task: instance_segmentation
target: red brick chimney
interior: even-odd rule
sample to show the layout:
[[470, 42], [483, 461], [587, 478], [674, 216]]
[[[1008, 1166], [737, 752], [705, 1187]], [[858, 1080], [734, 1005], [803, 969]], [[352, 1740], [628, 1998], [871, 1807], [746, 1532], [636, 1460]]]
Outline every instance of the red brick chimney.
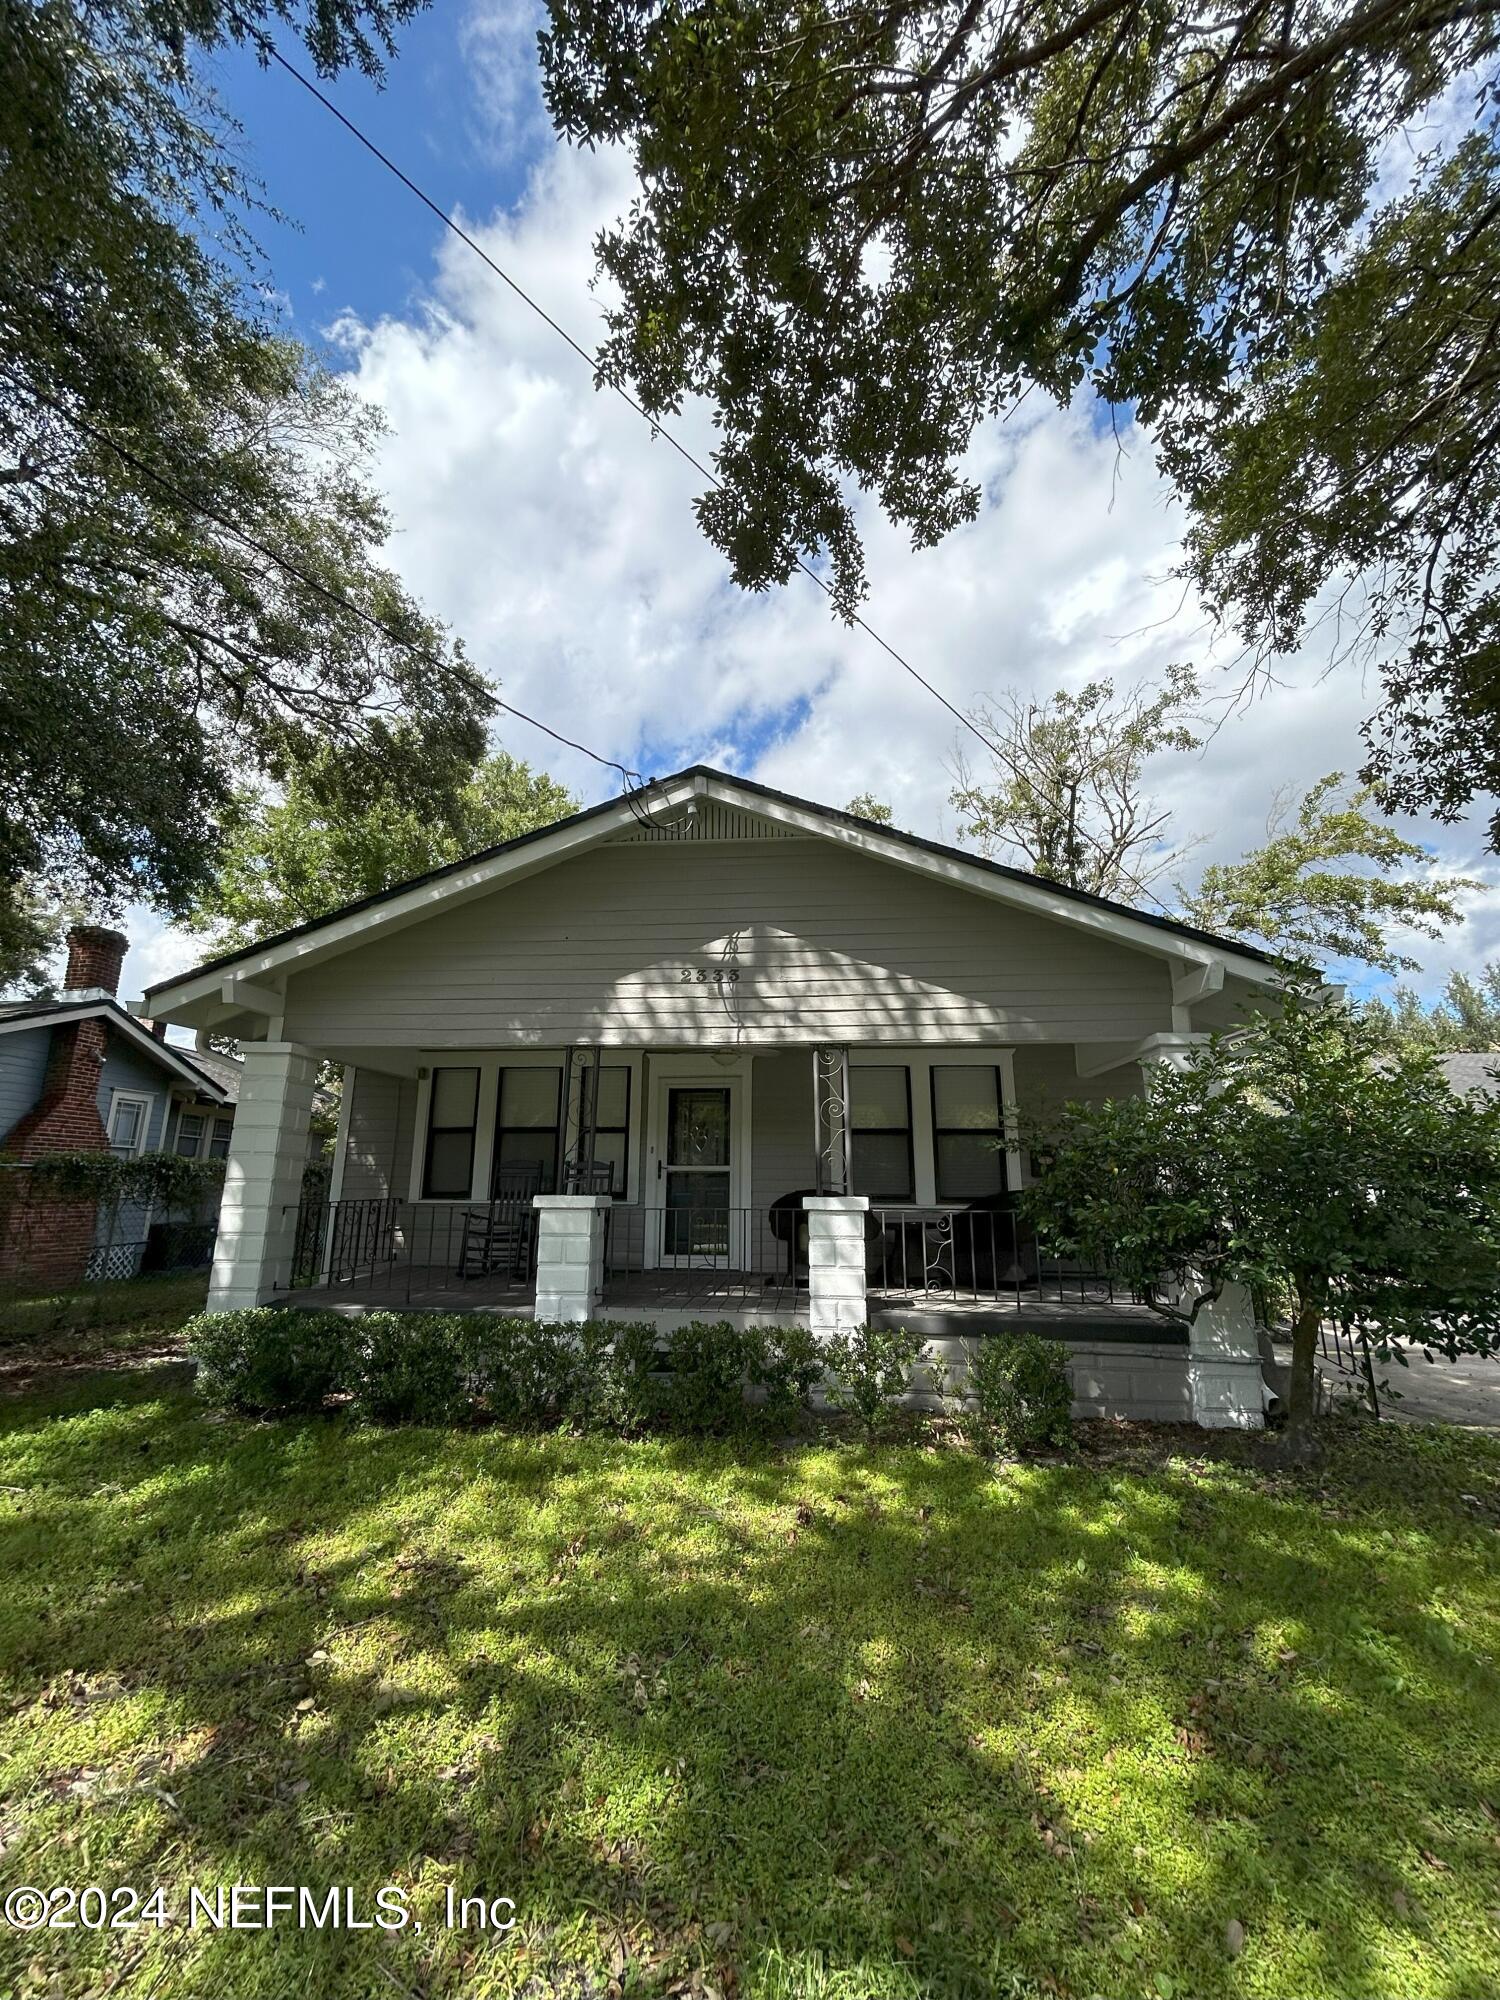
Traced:
[[[0, 1140], [0, 1155], [25, 1162], [61, 1152], [106, 1150], [109, 1141], [98, 1106], [100, 1074], [107, 1050], [108, 1030], [101, 1019], [70, 1021], [64, 1016], [53, 1025], [47, 1063], [38, 1100]], [[68, 1282], [82, 1275], [88, 1261], [96, 1227], [93, 1201], [28, 1201], [25, 1174], [7, 1174], [0, 1209], [0, 1267], [26, 1270], [49, 1281]], [[65, 1000], [91, 990], [116, 994], [128, 941], [119, 931], [82, 924], [69, 931]]]
[[69, 930], [65, 993], [99, 989], [112, 996], [117, 994], [122, 966], [128, 947], [128, 940], [122, 933], [105, 927], [78, 925]]

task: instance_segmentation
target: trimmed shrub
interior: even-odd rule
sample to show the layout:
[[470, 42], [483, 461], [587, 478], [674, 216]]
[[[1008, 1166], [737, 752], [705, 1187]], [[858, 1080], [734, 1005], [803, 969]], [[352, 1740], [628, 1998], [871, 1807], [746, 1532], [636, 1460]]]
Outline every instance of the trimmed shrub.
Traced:
[[1064, 1446], [1072, 1439], [1071, 1388], [1065, 1345], [1030, 1333], [997, 1335], [965, 1343], [967, 1399], [960, 1404], [959, 1423], [977, 1448], [1020, 1453], [1050, 1445]]
[[286, 1308], [257, 1308], [233, 1312], [199, 1314], [187, 1323], [188, 1348], [198, 1362], [198, 1387], [215, 1405], [258, 1411], [320, 1410], [330, 1393], [346, 1385], [350, 1347], [348, 1322], [337, 1314]]
[[749, 1331], [738, 1329], [728, 1322], [691, 1322], [674, 1328], [666, 1339], [666, 1377], [663, 1387], [663, 1415], [669, 1427], [683, 1432], [720, 1434], [745, 1428], [749, 1419], [745, 1399], [746, 1382], [757, 1341]]
[[808, 1407], [812, 1391], [823, 1374], [824, 1356], [822, 1347], [808, 1329], [795, 1327], [760, 1329], [749, 1365], [749, 1382], [764, 1393], [759, 1418], [766, 1428], [775, 1432], [787, 1432]]
[[470, 1421], [474, 1412], [470, 1385], [468, 1321], [455, 1314], [366, 1313], [352, 1324], [347, 1385], [355, 1412], [363, 1419], [385, 1424], [414, 1423], [452, 1426]]
[[865, 1325], [832, 1337], [823, 1347], [827, 1400], [833, 1408], [857, 1418], [868, 1436], [874, 1436], [887, 1420], [894, 1404], [907, 1392], [915, 1364], [925, 1345], [923, 1337], [904, 1328], [886, 1329]]

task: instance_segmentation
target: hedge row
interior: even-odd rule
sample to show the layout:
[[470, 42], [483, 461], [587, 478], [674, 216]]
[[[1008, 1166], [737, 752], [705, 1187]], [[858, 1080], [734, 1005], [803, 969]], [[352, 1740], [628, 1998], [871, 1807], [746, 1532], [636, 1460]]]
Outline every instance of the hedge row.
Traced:
[[[574, 1324], [474, 1315], [370, 1312], [354, 1318], [288, 1308], [199, 1315], [187, 1328], [201, 1391], [215, 1404], [266, 1413], [319, 1410], [338, 1395], [365, 1421], [453, 1426], [488, 1420], [522, 1428], [564, 1424], [636, 1434], [663, 1428], [697, 1434], [725, 1434], [756, 1427], [779, 1435], [794, 1426], [820, 1382], [828, 1403], [851, 1414], [873, 1436], [911, 1386], [924, 1341], [904, 1330], [861, 1327], [821, 1345], [807, 1330], [693, 1322], [661, 1335], [651, 1323], [598, 1321]], [[1023, 1334], [971, 1343], [962, 1380], [946, 1382], [963, 1426], [978, 1445], [1014, 1449], [1066, 1440], [1070, 1396], [1063, 1348]]]

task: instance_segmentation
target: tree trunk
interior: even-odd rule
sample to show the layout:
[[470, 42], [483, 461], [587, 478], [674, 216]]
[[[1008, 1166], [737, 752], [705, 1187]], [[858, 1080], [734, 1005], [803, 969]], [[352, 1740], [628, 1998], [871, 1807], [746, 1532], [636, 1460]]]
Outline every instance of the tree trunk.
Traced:
[[1307, 1456], [1312, 1450], [1312, 1426], [1315, 1413], [1315, 1360], [1324, 1302], [1321, 1289], [1304, 1287], [1300, 1282], [1297, 1287], [1299, 1304], [1293, 1332], [1293, 1345], [1289, 1390], [1288, 1443], [1294, 1455]]

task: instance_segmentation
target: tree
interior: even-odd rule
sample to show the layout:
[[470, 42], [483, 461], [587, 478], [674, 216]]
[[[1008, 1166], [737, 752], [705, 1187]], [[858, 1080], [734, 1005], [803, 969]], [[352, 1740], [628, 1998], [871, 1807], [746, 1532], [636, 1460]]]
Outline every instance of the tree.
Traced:
[[232, 793], [256, 774], [280, 784], [297, 768], [327, 770], [326, 745], [338, 743], [340, 785], [439, 805], [480, 754], [493, 698], [483, 681], [378, 559], [389, 522], [362, 477], [376, 418], [266, 319], [261, 273], [247, 234], [255, 193], [235, 164], [236, 135], [197, 78], [193, 55], [249, 33], [262, 17], [295, 19], [325, 75], [352, 60], [369, 71], [417, 0], [236, 0], [99, 0], [0, 5], [0, 182], [6, 249], [0, 261], [0, 896], [18, 924], [20, 883], [89, 901], [97, 914], [139, 897], [178, 912], [207, 875]]
[[1397, 985], [1390, 1003], [1378, 999], [1367, 1002], [1362, 1011], [1372, 1030], [1387, 1048], [1408, 1047], [1433, 1053], [1466, 1052], [1500, 1052], [1500, 962], [1488, 961], [1476, 980], [1458, 970], [1450, 974], [1442, 998], [1431, 1008], [1424, 1007], [1417, 993], [1409, 986]]
[[862, 793], [851, 799], [845, 809], [849, 814], [882, 825], [890, 825], [893, 821], [892, 809], [885, 803], [870, 793]]
[[[1327, 958], [1352, 959], [1388, 972], [1415, 969], [1416, 961], [1393, 947], [1387, 934], [1392, 927], [1436, 939], [1444, 925], [1462, 921], [1455, 898], [1481, 884], [1452, 877], [1403, 878], [1395, 871], [1432, 865], [1431, 853], [1364, 810], [1377, 796], [1369, 787], [1345, 792], [1343, 774], [1334, 771], [1307, 791], [1291, 818], [1288, 794], [1279, 794], [1267, 821], [1267, 843], [1235, 863], [1208, 866], [1195, 893], [1177, 889], [1184, 919], [1205, 930], [1254, 939], [1291, 958], [1315, 964]], [[1339, 864], [1367, 863], [1373, 874]]]
[[[1333, 1319], [1386, 1360], [1412, 1351], [1486, 1354], [1500, 1348], [1500, 1104], [1456, 1097], [1428, 1055], [1406, 1050], [1388, 1053], [1368, 1022], [1346, 1006], [1310, 1006], [1292, 998], [1283, 1010], [1238, 1037], [1217, 1037], [1191, 1051], [1182, 1070], [1158, 1070], [1143, 1097], [1067, 1106], [1047, 1143], [1048, 1165], [1024, 1203], [1042, 1239], [1055, 1253], [1105, 1262], [1163, 1311], [1185, 1316], [1228, 1283], [1289, 1287], [1294, 1303], [1290, 1423], [1300, 1449], [1312, 1418], [1318, 1329]], [[1197, 1302], [1185, 1312], [1168, 1301], [1175, 1287]]]
[[[1084, 390], [1144, 424], [1190, 513], [1185, 569], [1214, 614], [1235, 624], [1257, 660], [1299, 644], [1338, 584], [1384, 674], [1385, 706], [1372, 725], [1370, 759], [1402, 805], [1455, 813], [1479, 790], [1500, 791], [1500, 166], [1493, 95], [1500, 0], [1215, 0], [1191, 7], [1099, 0], [1069, 8], [1005, 0], [849, 0], [813, 12], [774, 0], [711, 9], [674, 0], [552, 0], [540, 44], [547, 101], [558, 130], [577, 143], [629, 146], [642, 191], [597, 247], [613, 295], [600, 373], [631, 382], [650, 415], [667, 416], [691, 393], [711, 401], [722, 434], [698, 518], [748, 588], [786, 579], [797, 559], [827, 551], [838, 608], [851, 614], [865, 587], [853, 496], [866, 490], [924, 546], [976, 514], [981, 496], [963, 461], [975, 427], [1036, 387], [1062, 403]], [[1440, 136], [1447, 96], [1477, 109], [1479, 127], [1449, 145]]]
[[1165, 838], [1170, 816], [1144, 789], [1144, 766], [1155, 755], [1197, 746], [1185, 718], [1198, 689], [1190, 671], [1174, 667], [1161, 690], [1138, 689], [1117, 701], [1111, 680], [1092, 681], [1075, 695], [1062, 690], [1040, 705], [1011, 692], [977, 707], [971, 719], [995, 746], [989, 774], [976, 777], [961, 748], [956, 748], [951, 802], [965, 818], [965, 832], [987, 856], [1004, 855], [1047, 878], [1106, 897], [1139, 897], [1149, 883], [1183, 857]]
[[234, 949], [325, 915], [335, 909], [558, 820], [577, 809], [577, 801], [550, 777], [501, 752], [479, 763], [440, 820], [398, 795], [331, 803], [337, 779], [330, 773], [294, 774], [280, 800], [244, 795], [238, 800], [233, 827], [213, 883], [201, 892], [187, 916], [191, 927], [210, 934], [217, 948]]

